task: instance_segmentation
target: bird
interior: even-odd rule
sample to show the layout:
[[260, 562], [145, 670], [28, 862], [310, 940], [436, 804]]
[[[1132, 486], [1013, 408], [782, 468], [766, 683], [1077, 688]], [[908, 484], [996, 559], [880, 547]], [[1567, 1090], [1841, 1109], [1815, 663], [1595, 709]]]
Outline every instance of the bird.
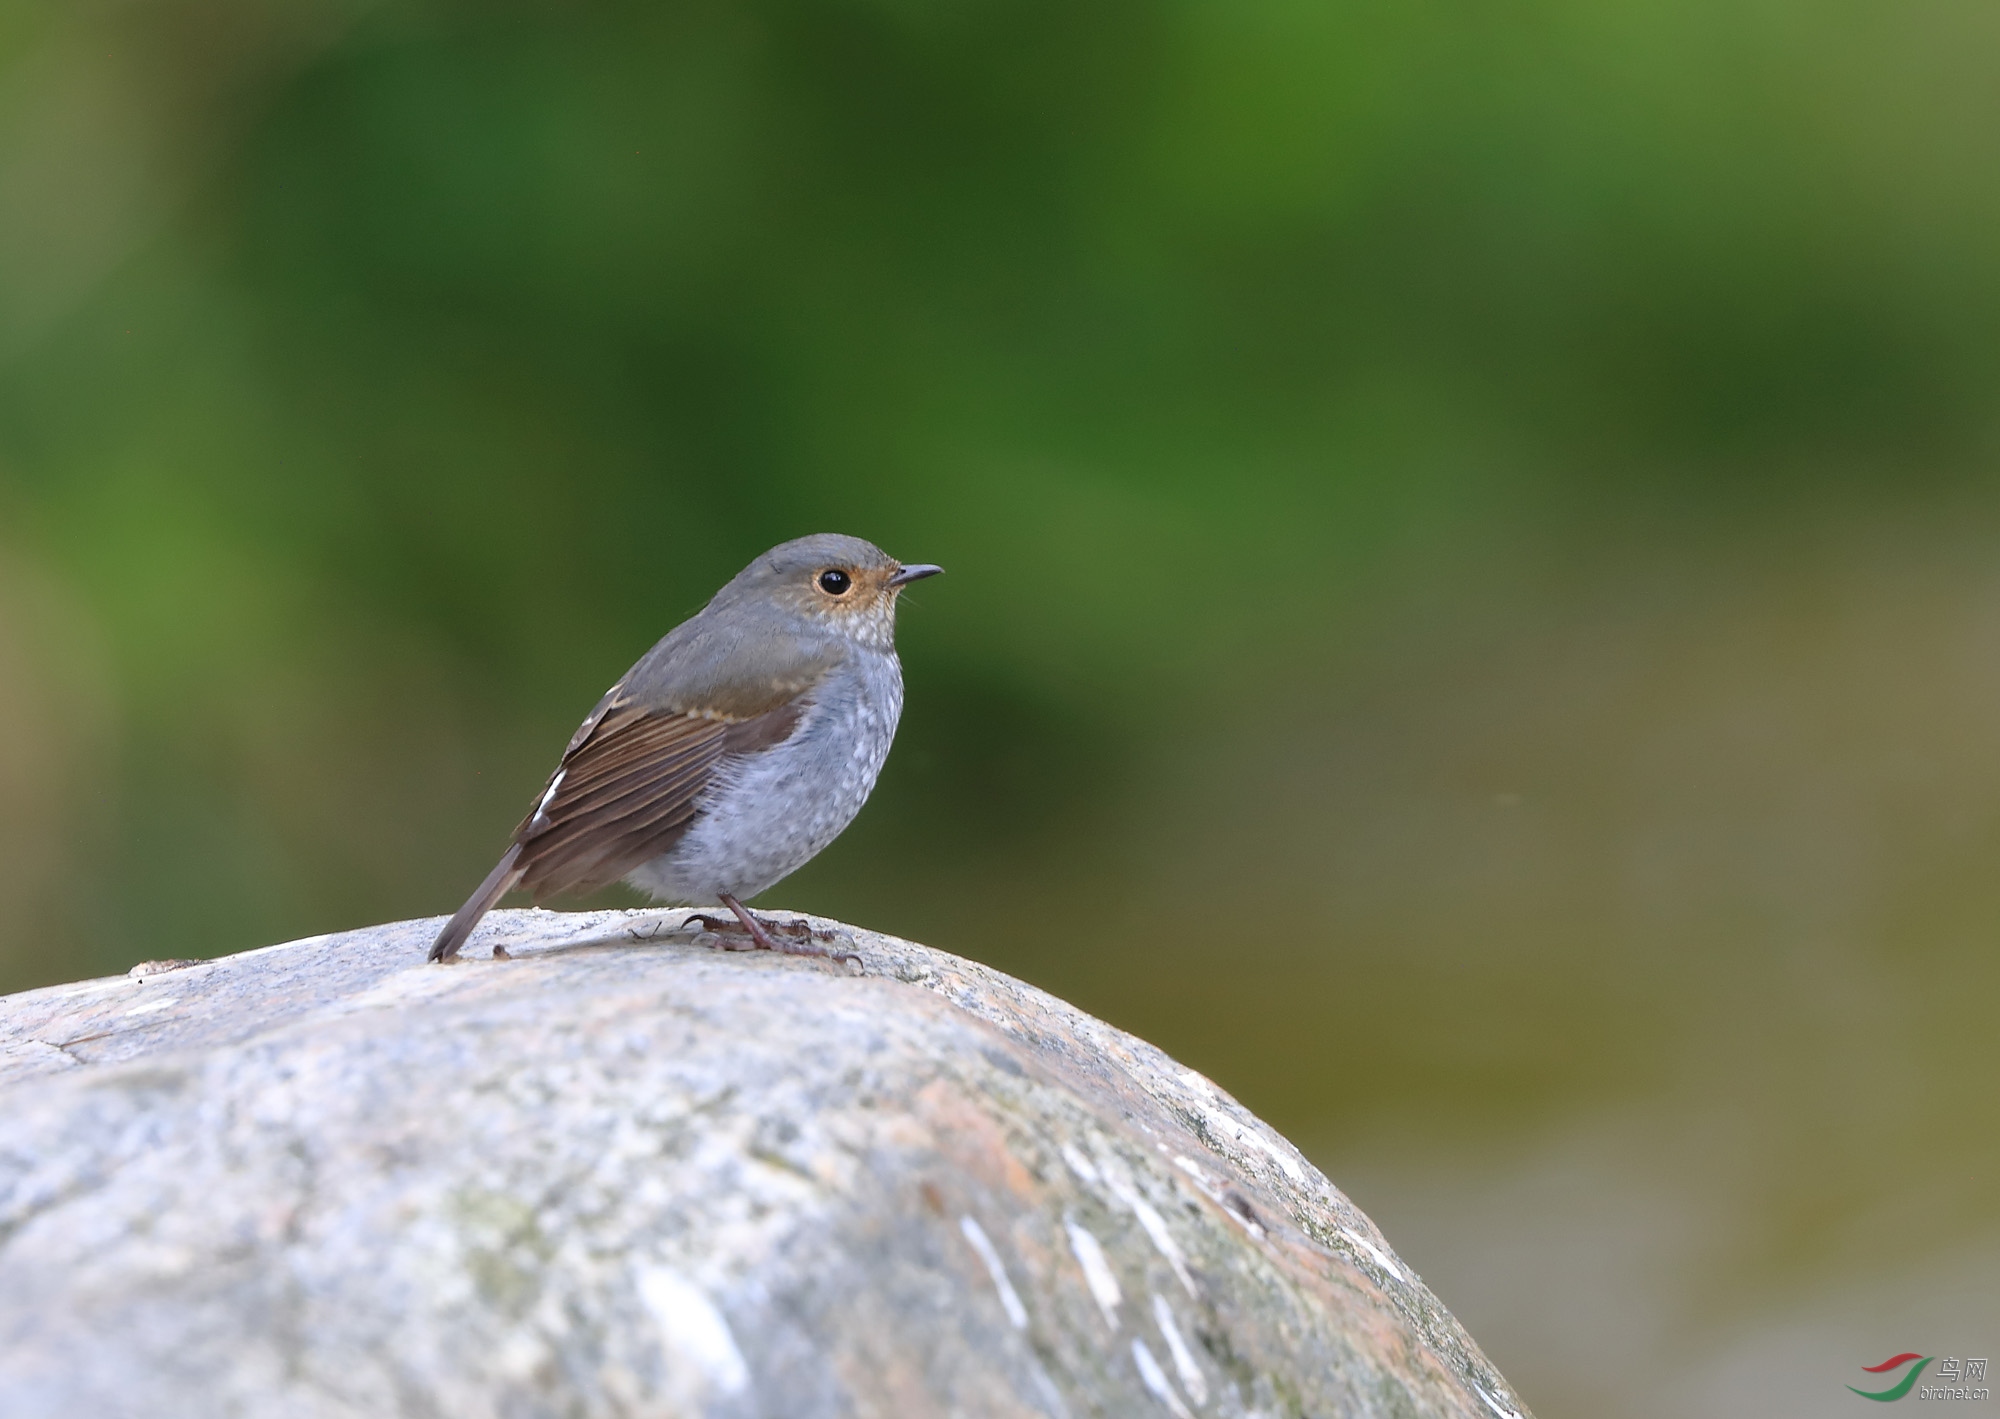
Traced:
[[903, 564], [857, 536], [818, 534], [782, 543], [753, 560], [692, 617], [670, 631], [607, 691], [575, 732], [547, 784], [492, 871], [440, 931], [428, 953], [431, 962], [453, 961], [486, 913], [509, 891], [525, 887], [536, 899], [625, 881], [659, 901], [727, 908], [757, 948], [829, 956], [809, 939], [780, 939], [743, 904], [810, 861], [847, 827], [867, 800], [888, 755], [903, 705], [903, 680], [894, 642], [896, 607], [904, 587], [943, 571], [933, 564]]

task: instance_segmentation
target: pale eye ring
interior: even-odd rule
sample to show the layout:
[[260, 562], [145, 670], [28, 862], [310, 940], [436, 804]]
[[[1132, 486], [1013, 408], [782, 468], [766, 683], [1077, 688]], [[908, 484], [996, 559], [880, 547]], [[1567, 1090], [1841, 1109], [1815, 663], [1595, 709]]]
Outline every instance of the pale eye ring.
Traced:
[[831, 568], [821, 572], [817, 578], [817, 585], [828, 595], [838, 597], [843, 596], [850, 590], [852, 582], [848, 573], [838, 568]]

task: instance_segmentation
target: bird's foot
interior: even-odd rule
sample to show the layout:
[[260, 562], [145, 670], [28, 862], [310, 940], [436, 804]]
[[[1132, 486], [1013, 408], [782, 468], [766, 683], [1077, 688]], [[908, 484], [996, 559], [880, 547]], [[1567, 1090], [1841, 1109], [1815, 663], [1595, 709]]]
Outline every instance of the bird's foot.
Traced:
[[696, 944], [706, 945], [727, 951], [749, 951], [759, 949], [758, 944], [746, 931], [743, 925], [735, 918], [696, 913], [686, 917], [681, 929], [696, 933]]
[[743, 920], [735, 917], [723, 917], [702, 913], [691, 913], [678, 926], [678, 930], [743, 938], [741, 944], [724, 945], [722, 949], [741, 950], [774, 949], [790, 953], [796, 950], [796, 944], [815, 940], [828, 941], [834, 939], [834, 933], [813, 929], [803, 922], [789, 922], [753, 917], [754, 926], [746, 926]]
[[[819, 943], [833, 938], [831, 933], [814, 931], [805, 923], [766, 922], [752, 913], [735, 898], [725, 894], [721, 898], [754, 943], [752, 947], [731, 949], [764, 949], [789, 954], [822, 958], [845, 964], [851, 962], [856, 968], [865, 969], [857, 953], [832, 949]], [[701, 920], [707, 929], [714, 930], [719, 925], [713, 917], [689, 917], [689, 921]]]

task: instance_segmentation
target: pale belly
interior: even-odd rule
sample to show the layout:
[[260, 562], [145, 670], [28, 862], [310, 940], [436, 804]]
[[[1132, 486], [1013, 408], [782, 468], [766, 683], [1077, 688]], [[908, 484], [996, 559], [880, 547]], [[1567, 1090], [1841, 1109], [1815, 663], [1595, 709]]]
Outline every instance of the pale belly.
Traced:
[[627, 882], [659, 899], [701, 905], [715, 904], [723, 893], [743, 899], [756, 895], [799, 868], [824, 848], [854, 819], [874, 786], [892, 743], [902, 704], [901, 669], [891, 654], [832, 677], [792, 738], [772, 749], [727, 763], [703, 797], [703, 808], [674, 849], [628, 874]]

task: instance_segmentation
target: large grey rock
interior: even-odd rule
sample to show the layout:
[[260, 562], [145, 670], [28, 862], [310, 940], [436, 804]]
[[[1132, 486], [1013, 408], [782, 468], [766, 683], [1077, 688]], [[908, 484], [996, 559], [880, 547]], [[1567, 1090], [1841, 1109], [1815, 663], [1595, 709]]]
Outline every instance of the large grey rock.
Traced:
[[1366, 1219], [1284, 1140], [1211, 1084], [1151, 1047], [1001, 973], [913, 944], [824, 922], [863, 957], [865, 976], [809, 960], [723, 952], [671, 930], [680, 914], [501, 912], [476, 943], [506, 942], [515, 959], [423, 965], [435, 921], [397, 924], [0, 1000], [0, 1410], [12, 1419], [210, 1416], [899, 1416], [1511, 1416], [1525, 1413], [1502, 1378]]

